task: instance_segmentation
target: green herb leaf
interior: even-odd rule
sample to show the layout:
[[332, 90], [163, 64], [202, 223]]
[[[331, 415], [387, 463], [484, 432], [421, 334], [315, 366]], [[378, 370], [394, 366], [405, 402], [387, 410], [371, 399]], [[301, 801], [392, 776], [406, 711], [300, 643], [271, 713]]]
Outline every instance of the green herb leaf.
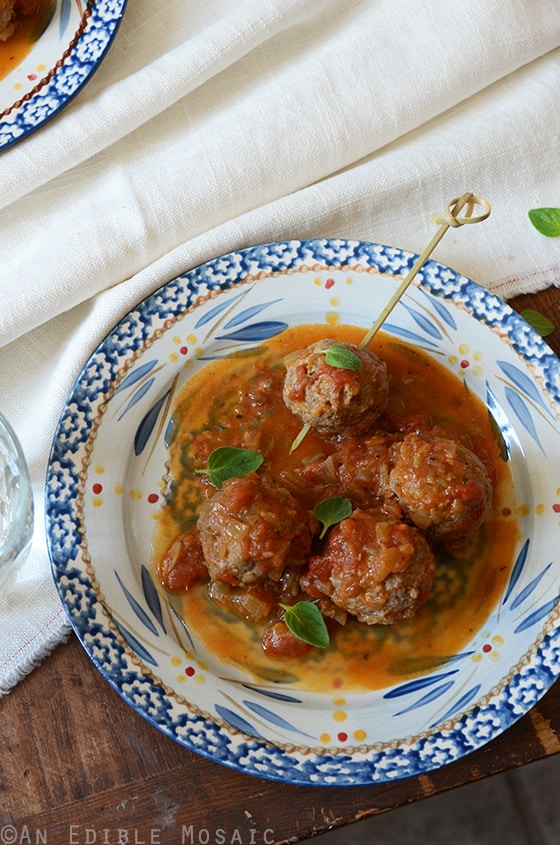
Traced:
[[316, 605], [308, 601], [301, 601], [292, 606], [281, 605], [284, 611], [284, 620], [287, 626], [295, 636], [313, 646], [320, 648], [325, 648], [329, 645], [330, 637], [324, 619]]
[[351, 515], [352, 511], [352, 506], [349, 499], [336, 496], [324, 500], [315, 506], [313, 512], [316, 518], [323, 524], [323, 528], [319, 538], [322, 539], [329, 527], [340, 522]]
[[356, 370], [360, 369], [362, 363], [359, 357], [353, 351], [343, 344], [337, 343], [333, 343], [326, 351], [325, 360], [330, 366], [352, 370]]
[[520, 314], [533, 329], [542, 337], [546, 337], [552, 333], [555, 329], [555, 326], [550, 319], [540, 312], [533, 309], [526, 309], [520, 312]]
[[560, 236], [560, 208], [553, 208], [539, 208], [529, 210], [528, 215], [531, 222], [540, 233], [548, 237], [556, 237]]
[[208, 466], [202, 470], [196, 470], [200, 474], [207, 474], [210, 480], [217, 488], [221, 488], [224, 481], [234, 477], [240, 477], [256, 470], [262, 465], [264, 459], [262, 454], [248, 450], [234, 447], [225, 446], [216, 448], [210, 455], [208, 461]]

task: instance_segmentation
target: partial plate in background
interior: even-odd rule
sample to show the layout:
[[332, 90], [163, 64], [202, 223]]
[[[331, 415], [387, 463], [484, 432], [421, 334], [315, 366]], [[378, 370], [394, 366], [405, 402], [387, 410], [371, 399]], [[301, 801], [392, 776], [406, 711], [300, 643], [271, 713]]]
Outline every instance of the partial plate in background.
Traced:
[[105, 56], [122, 19], [127, 0], [56, 0], [51, 19], [28, 54], [18, 66], [0, 81], [0, 151], [23, 139], [61, 111], [89, 80]]

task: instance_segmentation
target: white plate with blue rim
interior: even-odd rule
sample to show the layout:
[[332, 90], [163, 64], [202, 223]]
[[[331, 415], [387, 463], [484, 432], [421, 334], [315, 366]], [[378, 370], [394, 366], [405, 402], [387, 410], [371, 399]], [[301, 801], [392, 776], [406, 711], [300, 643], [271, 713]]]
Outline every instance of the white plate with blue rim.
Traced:
[[202, 361], [262, 342], [290, 325], [338, 321], [369, 328], [417, 257], [396, 248], [356, 241], [319, 239], [261, 245], [223, 256], [182, 274], [143, 301], [110, 332], [86, 364], [64, 408], [52, 446], [46, 482], [46, 527], [54, 579], [74, 630], [99, 671], [131, 707], [175, 741], [230, 768], [264, 778], [302, 785], [331, 786], [375, 784], [426, 773], [459, 759], [491, 741], [523, 716], [553, 685], [560, 671], [560, 487], [557, 456], [560, 444], [560, 361], [533, 329], [498, 298], [450, 268], [429, 260], [384, 325], [384, 332], [419, 347], [458, 373], [487, 406], [505, 444], [518, 505], [520, 532], [506, 580], [494, 607], [462, 649], [433, 666], [383, 689], [353, 692], [341, 686], [323, 693], [251, 676], [209, 655], [156, 587], [150, 563], [153, 520], [160, 507], [166, 456], [165, 435], [175, 388], [188, 360], [195, 371]]
[[[38, 29], [33, 33], [30, 48], [0, 81], [0, 151], [25, 138], [60, 112], [87, 83], [106, 55], [121, 22], [127, 0], [52, 0], [46, 7], [37, 25]], [[0, 50], [5, 55], [10, 45], [9, 41], [0, 45]]]

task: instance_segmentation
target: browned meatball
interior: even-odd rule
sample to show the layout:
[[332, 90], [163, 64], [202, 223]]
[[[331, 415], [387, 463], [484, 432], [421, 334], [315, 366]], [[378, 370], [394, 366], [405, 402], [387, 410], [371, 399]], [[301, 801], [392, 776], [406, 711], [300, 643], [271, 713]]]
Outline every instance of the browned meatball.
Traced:
[[422, 532], [414, 526], [387, 518], [375, 511], [355, 510], [351, 516], [332, 528], [328, 538], [324, 555], [311, 557], [308, 571], [302, 580], [302, 585], [312, 596], [322, 592], [330, 597], [333, 603], [366, 624], [390, 624], [412, 617], [420, 606], [429, 596], [435, 573], [435, 557]]
[[[385, 363], [371, 351], [350, 343], [341, 344], [331, 339], [323, 339], [302, 350], [294, 353], [285, 359], [286, 372], [283, 393], [284, 400], [288, 408], [306, 424], [325, 434], [336, 434], [350, 436], [367, 431], [386, 408], [388, 397], [388, 383]], [[344, 346], [357, 356], [360, 362], [359, 369], [351, 369], [329, 365], [326, 361], [325, 353], [333, 344]]]
[[14, 33], [20, 20], [29, 19], [38, 14], [40, 10], [40, 4], [39, 0], [0, 0], [0, 42], [8, 40]]
[[266, 580], [279, 581], [287, 565], [302, 565], [311, 547], [312, 532], [309, 513], [301, 509], [297, 502], [287, 489], [264, 476], [251, 473], [242, 477], [229, 479], [215, 495], [204, 503], [199, 514], [198, 527], [204, 556], [211, 578], [234, 585], [249, 584]]
[[170, 545], [159, 564], [158, 573], [162, 584], [169, 592], [184, 592], [196, 581], [207, 577], [208, 573], [201, 546], [199, 533], [195, 531], [186, 531], [178, 536]]
[[406, 436], [396, 449], [395, 462], [389, 478], [389, 484], [403, 510], [414, 523], [436, 541], [455, 542], [460, 540], [482, 524], [488, 513], [492, 497], [492, 485], [486, 469], [481, 461], [473, 452], [454, 440], [443, 437], [426, 437], [412, 432]]
[[15, 27], [15, 17], [14, 12], [15, 0], [0, 0], [0, 42], [7, 40], [13, 34]]
[[392, 448], [399, 436], [383, 431], [375, 431], [370, 434], [342, 440], [334, 452], [326, 457], [322, 456], [310, 461], [306, 461], [297, 471], [298, 475], [310, 485], [318, 487], [318, 496], [325, 498], [324, 489], [328, 491], [327, 495], [342, 495], [348, 498], [355, 507], [368, 508], [381, 504], [388, 494], [394, 498], [389, 488], [389, 477], [394, 458]]

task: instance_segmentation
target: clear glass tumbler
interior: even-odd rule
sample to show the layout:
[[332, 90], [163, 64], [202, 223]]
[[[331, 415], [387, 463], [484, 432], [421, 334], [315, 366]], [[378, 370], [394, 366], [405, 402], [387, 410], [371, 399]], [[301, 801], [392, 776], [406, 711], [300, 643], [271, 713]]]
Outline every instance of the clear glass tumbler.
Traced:
[[0, 414], [0, 581], [4, 580], [15, 564], [24, 560], [30, 548], [33, 531], [33, 498], [27, 464], [20, 444], [12, 428], [6, 419]]

